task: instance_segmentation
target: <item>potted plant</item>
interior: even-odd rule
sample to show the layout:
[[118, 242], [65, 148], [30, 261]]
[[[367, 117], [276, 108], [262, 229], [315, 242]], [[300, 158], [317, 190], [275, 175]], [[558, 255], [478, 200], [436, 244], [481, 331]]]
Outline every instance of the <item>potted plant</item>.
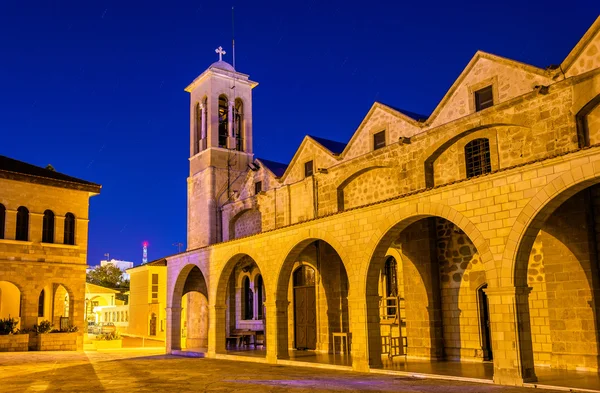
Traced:
[[0, 320], [0, 352], [7, 352], [26, 351], [28, 350], [29, 336], [25, 334], [18, 334], [21, 332], [17, 329], [18, 321], [10, 317]]

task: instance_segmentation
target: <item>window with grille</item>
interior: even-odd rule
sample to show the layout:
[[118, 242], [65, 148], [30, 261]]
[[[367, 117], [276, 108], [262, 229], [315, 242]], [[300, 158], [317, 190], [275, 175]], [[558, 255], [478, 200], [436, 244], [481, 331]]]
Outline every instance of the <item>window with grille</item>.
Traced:
[[374, 141], [374, 150], [376, 150], [385, 147], [386, 145], [385, 131], [381, 131], [373, 135]]
[[262, 190], [262, 182], [260, 181], [256, 182], [255, 183], [255, 195], [260, 193]]
[[488, 86], [484, 88], [476, 91], [475, 90], [474, 96], [475, 94], [475, 103], [476, 111], [480, 111], [489, 107], [493, 106], [493, 93], [492, 86]]
[[465, 147], [466, 172], [468, 178], [491, 172], [491, 166], [489, 142], [488, 138], [479, 138], [481, 139], [476, 139], [468, 143]]
[[305, 177], [308, 177], [313, 175], [313, 162], [312, 160], [305, 163]]

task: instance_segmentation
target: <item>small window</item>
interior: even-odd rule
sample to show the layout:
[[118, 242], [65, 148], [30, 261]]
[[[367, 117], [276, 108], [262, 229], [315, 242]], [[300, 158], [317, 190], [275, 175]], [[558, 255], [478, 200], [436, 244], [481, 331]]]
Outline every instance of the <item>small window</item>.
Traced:
[[373, 135], [374, 141], [374, 150], [376, 150], [385, 147], [386, 145], [385, 131], [381, 131]]
[[491, 166], [489, 142], [488, 138], [481, 138], [470, 141], [465, 147], [466, 172], [468, 178], [491, 172]]
[[257, 302], [257, 317], [262, 320], [264, 318], [263, 301], [263, 280], [261, 275], [258, 275], [257, 279], [256, 280]]
[[313, 162], [312, 160], [305, 163], [305, 177], [308, 177], [313, 175]]
[[262, 182], [260, 181], [256, 182], [255, 183], [255, 195], [260, 193], [262, 190]]
[[480, 111], [489, 107], [493, 106], [493, 93], [492, 86], [488, 86], [484, 88], [479, 90], [474, 93], [475, 97], [475, 101], [476, 111]]
[[17, 212], [16, 235], [16, 240], [24, 241], [28, 241], [29, 223], [29, 212], [27, 208], [22, 206], [18, 208]]
[[158, 285], [158, 274], [152, 274], [152, 284], [154, 285]]
[[4, 205], [0, 204], [0, 239], [4, 239], [5, 233], [5, 225], [6, 209]]
[[54, 214], [51, 210], [47, 210], [44, 212], [43, 221], [42, 242], [47, 243], [54, 243], [54, 226], [55, 218]]
[[64, 244], [70, 245], [74, 245], [75, 243], [75, 217], [72, 213], [68, 213], [65, 215], [64, 228]]

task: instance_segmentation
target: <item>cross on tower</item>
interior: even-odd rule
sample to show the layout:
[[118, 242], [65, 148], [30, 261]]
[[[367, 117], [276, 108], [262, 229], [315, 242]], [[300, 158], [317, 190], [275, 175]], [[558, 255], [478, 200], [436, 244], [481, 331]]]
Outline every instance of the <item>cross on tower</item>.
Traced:
[[219, 56], [219, 61], [222, 61], [222, 56], [226, 53], [220, 45], [215, 51]]

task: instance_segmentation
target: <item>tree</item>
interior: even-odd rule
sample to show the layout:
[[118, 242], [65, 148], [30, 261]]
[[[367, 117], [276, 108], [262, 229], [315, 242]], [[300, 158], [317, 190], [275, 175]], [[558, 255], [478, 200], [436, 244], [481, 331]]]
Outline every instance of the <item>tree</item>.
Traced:
[[86, 281], [90, 283], [106, 287], [117, 289], [129, 289], [129, 281], [123, 279], [122, 275], [122, 271], [117, 267], [111, 264], [108, 264], [103, 266], [98, 266], [93, 269], [87, 273]]

